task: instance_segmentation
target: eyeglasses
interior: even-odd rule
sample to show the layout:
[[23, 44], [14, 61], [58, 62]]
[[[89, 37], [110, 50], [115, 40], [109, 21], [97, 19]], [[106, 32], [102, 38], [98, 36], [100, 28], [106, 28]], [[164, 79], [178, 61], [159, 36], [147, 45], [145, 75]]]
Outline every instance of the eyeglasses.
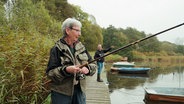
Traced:
[[77, 32], [81, 32], [81, 30], [73, 28], [69, 28], [76, 31]]

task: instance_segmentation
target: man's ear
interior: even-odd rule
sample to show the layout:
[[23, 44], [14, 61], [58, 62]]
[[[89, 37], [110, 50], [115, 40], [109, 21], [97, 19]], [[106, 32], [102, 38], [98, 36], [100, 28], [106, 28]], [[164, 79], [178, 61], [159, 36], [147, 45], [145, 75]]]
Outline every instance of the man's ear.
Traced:
[[70, 28], [66, 28], [65, 30], [68, 35], [70, 31]]

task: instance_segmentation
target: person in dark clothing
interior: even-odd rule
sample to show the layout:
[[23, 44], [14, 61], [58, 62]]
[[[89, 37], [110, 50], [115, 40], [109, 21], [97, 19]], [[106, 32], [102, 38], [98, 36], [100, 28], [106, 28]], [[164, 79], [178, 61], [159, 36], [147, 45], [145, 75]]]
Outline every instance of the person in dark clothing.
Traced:
[[63, 22], [62, 27], [63, 37], [57, 41], [55, 45], [51, 48], [49, 61], [48, 64], [47, 68], [46, 73], [48, 77], [51, 81], [49, 85], [50, 85], [51, 91], [51, 103], [54, 104], [86, 104], [86, 97], [85, 93], [86, 89], [86, 84], [87, 82], [85, 77], [87, 76], [91, 76], [95, 74], [97, 67], [95, 63], [91, 63], [83, 67], [79, 66], [82, 65], [91, 61], [93, 59], [92, 58], [88, 52], [85, 47], [78, 39], [80, 37], [81, 33], [81, 29], [82, 25], [81, 22], [73, 18], [68, 18]]
[[104, 64], [105, 59], [104, 58], [100, 58], [98, 57], [101, 57], [107, 52], [111, 50], [111, 48], [105, 49], [103, 49], [101, 44], [98, 44], [97, 51], [95, 52], [94, 59], [96, 59], [99, 58], [99, 59], [97, 61], [98, 70], [97, 75], [97, 81], [99, 82], [103, 82], [103, 80], [102, 80], [100, 75], [102, 71]]

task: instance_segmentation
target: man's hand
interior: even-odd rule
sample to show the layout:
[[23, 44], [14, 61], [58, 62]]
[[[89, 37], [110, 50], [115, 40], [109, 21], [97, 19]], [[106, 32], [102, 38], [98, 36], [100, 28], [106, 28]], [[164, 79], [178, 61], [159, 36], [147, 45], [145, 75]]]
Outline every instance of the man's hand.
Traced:
[[81, 68], [78, 67], [80, 66], [68, 66], [67, 68], [66, 66], [66, 71], [69, 73], [74, 74], [75, 73], [79, 73], [81, 69]]
[[80, 71], [81, 74], [88, 74], [89, 73], [89, 69], [86, 67], [82, 67]]
[[66, 67], [66, 71], [69, 73], [74, 74], [75, 73], [88, 74], [89, 73], [89, 69], [86, 67], [82, 67], [81, 69], [79, 65], [76, 66], [70, 66]]

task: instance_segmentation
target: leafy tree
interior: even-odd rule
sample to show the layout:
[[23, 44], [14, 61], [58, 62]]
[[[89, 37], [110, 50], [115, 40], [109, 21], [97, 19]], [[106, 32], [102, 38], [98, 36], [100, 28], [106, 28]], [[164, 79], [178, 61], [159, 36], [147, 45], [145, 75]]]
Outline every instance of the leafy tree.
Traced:
[[6, 35], [9, 34], [10, 28], [8, 28], [9, 26], [7, 18], [6, 20], [4, 5], [3, 7], [4, 3], [2, 2], [0, 2], [0, 15], [1, 13], [0, 18], [0, 36], [2, 36], [6, 34]]
[[121, 30], [127, 37], [130, 43], [140, 39], [146, 36], [144, 33], [145, 32], [140, 32], [134, 28], [129, 27], [124, 30], [122, 28]]
[[101, 28], [97, 25], [90, 24], [92, 23], [88, 21], [85, 21], [84, 23], [83, 21], [82, 34], [80, 38], [80, 39], [84, 44], [88, 50], [92, 51], [93, 49], [93, 51], [97, 49], [96, 48], [98, 44], [98, 43], [102, 43], [103, 40]]
[[[132, 50], [137, 50], [143, 52], [159, 52], [160, 48], [160, 43], [156, 37], [153, 37], [147, 40], [141, 41], [143, 42], [138, 43], [135, 45], [128, 48], [127, 47], [127, 52], [134, 51]], [[148, 35], [147, 35], [143, 32], [141, 32], [133, 28], [129, 27], [125, 29], [120, 28], [120, 31], [124, 33], [127, 37], [128, 43], [126, 44], [129, 44], [138, 40], [145, 38], [146, 36], [150, 36]]]
[[[88, 13], [82, 11], [80, 7], [78, 6], [74, 6], [73, 4], [73, 8], [74, 8], [76, 15], [75, 13], [75, 18], [82, 22], [82, 23], [85, 22], [89, 22], [90, 25], [92, 23], [88, 20], [89, 16]], [[83, 27], [84, 27], [84, 26], [83, 25]]]
[[[104, 42], [104, 46], [107, 47], [114, 46], [114, 48], [119, 48], [124, 46], [128, 44], [129, 41], [126, 35], [121, 31], [123, 29], [117, 29], [113, 26], [111, 24], [108, 28], [103, 30], [104, 41], [102, 42]], [[121, 51], [117, 52], [117, 53], [121, 55], [129, 57], [128, 56], [128, 55], [131, 49], [131, 47], [130, 47], [128, 48], [127, 48]]]
[[144, 41], [140, 42], [139, 46], [139, 48], [140, 46], [139, 51], [144, 52], [159, 52], [160, 50], [160, 43], [156, 37], [151, 37], [153, 38], [150, 38]]
[[109, 47], [113, 44], [112, 43], [111, 41], [114, 36], [114, 33], [118, 31], [117, 30], [114, 26], [110, 25], [110, 26], [106, 28], [108, 29], [103, 29], [103, 38], [104, 36], [103, 42], [103, 46], [105, 47]]
[[180, 53], [180, 54], [184, 55], [184, 45], [177, 45], [176, 53]]
[[89, 20], [89, 15], [81, 10], [80, 7], [76, 6], [74, 7], [76, 12], [77, 12], [77, 14], [75, 18], [79, 20], [80, 22], [81, 20], [82, 26], [82, 34], [80, 38], [80, 41], [82, 41], [88, 50], [96, 50], [96, 47], [98, 43], [102, 43], [103, 39], [101, 27], [96, 24], [92, 24], [92, 21]]
[[[52, 32], [55, 36], [58, 33], [60, 33], [60, 29], [58, 24], [57, 21], [52, 20], [52, 19], [49, 15], [47, 10], [45, 9], [43, 1], [36, 4], [33, 4], [32, 1], [28, 0], [23, 0], [25, 1], [20, 0], [18, 1], [16, 1], [16, 2], [13, 9], [13, 18], [10, 18], [8, 22], [8, 28], [12, 31], [17, 32], [21, 32], [19, 31], [25, 32], [31, 34], [39, 33], [45, 35], [52, 34]], [[54, 24], [55, 26], [52, 25]]]
[[62, 21], [69, 17], [76, 17], [77, 14], [75, 6], [73, 6], [70, 4], [68, 4], [67, 0], [43, 0], [45, 3], [46, 7], [49, 11], [50, 15], [52, 16], [57, 20]]
[[98, 44], [103, 42], [102, 32], [100, 27], [96, 25], [91, 25], [91, 27], [89, 31], [88, 32], [89, 36], [85, 39], [86, 47], [88, 47], [88, 49], [92, 50], [96, 50], [97, 48], [97, 46]]
[[173, 53], [174, 53], [176, 49], [176, 45], [172, 43], [168, 42], [164, 41], [166, 42], [161, 42], [161, 46], [160, 50], [164, 51], [168, 53], [168, 55], [173, 55]]
[[6, 0], [0, 0], [0, 3], [3, 4], [8, 1]]

